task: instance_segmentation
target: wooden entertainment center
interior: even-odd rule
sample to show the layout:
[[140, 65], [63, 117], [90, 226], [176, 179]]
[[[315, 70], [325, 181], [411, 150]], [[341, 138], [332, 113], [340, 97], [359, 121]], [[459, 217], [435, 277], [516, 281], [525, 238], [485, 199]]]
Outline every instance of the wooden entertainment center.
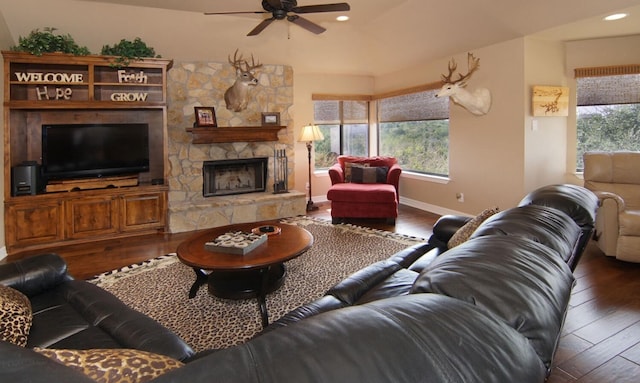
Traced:
[[[167, 199], [168, 187], [164, 182], [168, 174], [166, 84], [167, 72], [173, 61], [164, 59], [142, 59], [122, 68], [111, 66], [114, 56], [76, 56], [54, 53], [37, 56], [26, 53], [4, 51], [4, 180], [5, 242], [8, 253], [29, 249], [43, 249], [53, 246], [165, 231], [167, 223]], [[12, 169], [23, 164], [42, 163], [42, 124], [107, 124], [130, 123], [145, 123], [149, 125], [149, 170], [137, 176], [56, 181], [35, 191], [36, 185], [31, 185], [31, 192], [19, 193], [12, 187]]]

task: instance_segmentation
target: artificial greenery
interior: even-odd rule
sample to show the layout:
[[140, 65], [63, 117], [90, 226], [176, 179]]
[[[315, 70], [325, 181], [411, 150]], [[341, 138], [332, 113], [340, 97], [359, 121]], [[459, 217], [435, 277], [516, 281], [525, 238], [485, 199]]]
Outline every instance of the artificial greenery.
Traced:
[[122, 66], [128, 66], [131, 61], [139, 60], [139, 59], [147, 57], [162, 57], [155, 54], [155, 50], [151, 47], [147, 46], [138, 36], [132, 41], [123, 39], [118, 43], [112, 46], [104, 45], [101, 52], [102, 55], [107, 55], [118, 56], [112, 63], [113, 66], [121, 67]]
[[46, 27], [41, 31], [38, 29], [32, 30], [28, 36], [24, 37], [19, 37], [19, 44], [10, 48], [14, 51], [27, 52], [40, 57], [44, 53], [60, 52], [73, 54], [78, 56], [89, 55], [90, 53], [89, 49], [84, 46], [79, 46], [69, 34], [59, 34], [53, 33], [58, 29], [50, 27]]

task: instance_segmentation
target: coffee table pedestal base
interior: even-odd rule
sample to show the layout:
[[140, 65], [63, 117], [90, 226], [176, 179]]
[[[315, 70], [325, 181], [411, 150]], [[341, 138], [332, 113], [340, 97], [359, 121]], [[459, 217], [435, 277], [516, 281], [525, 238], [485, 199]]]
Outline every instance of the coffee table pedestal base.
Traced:
[[225, 299], [244, 299], [257, 298], [262, 320], [263, 327], [268, 326], [268, 313], [266, 303], [266, 295], [280, 288], [283, 282], [286, 272], [285, 264], [277, 264], [264, 268], [234, 271], [213, 271], [208, 273], [201, 269], [193, 268], [196, 275], [196, 280], [190, 289], [189, 298], [194, 298], [201, 285], [208, 283], [208, 292], [214, 296]]

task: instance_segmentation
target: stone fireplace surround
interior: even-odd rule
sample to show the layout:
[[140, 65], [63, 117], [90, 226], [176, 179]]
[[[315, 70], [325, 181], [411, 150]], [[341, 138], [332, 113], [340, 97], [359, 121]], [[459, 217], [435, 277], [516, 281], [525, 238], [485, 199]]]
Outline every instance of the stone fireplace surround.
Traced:
[[[294, 139], [289, 111], [293, 102], [293, 72], [290, 66], [264, 64], [257, 74], [260, 83], [251, 92], [252, 99], [246, 110], [237, 113], [226, 110], [224, 99], [224, 91], [235, 82], [235, 71], [228, 63], [206, 62], [176, 62], [169, 71], [167, 82], [168, 115], [169, 199], [169, 232], [190, 231], [238, 223], [275, 219], [306, 214], [306, 194], [293, 190], [293, 184], [287, 184], [289, 193], [273, 194], [274, 150], [284, 150], [288, 160], [288, 180], [294, 180]], [[268, 158], [266, 190], [261, 192], [224, 196], [204, 197], [202, 168], [205, 161], [254, 158], [264, 157]], [[214, 106], [218, 126], [261, 126], [261, 112], [280, 112], [281, 125], [287, 127], [278, 132], [278, 142], [238, 142], [207, 144], [193, 144], [186, 129], [194, 124], [194, 106]]]

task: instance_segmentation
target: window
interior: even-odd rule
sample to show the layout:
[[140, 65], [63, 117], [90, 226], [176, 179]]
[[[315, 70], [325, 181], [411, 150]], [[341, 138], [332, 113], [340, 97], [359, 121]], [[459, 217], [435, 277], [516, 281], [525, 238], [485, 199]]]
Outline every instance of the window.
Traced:
[[580, 68], [575, 71], [577, 82], [577, 164], [576, 169], [579, 173], [584, 170], [583, 154], [588, 151], [599, 151], [640, 150], [640, 65], [596, 68]]
[[328, 168], [334, 164], [338, 155], [369, 156], [369, 122], [368, 118], [369, 110], [369, 101], [335, 100], [314, 101], [314, 123], [318, 125], [324, 136], [324, 140], [315, 142], [315, 168]]
[[396, 157], [403, 170], [435, 175], [447, 176], [449, 171], [449, 98], [435, 98], [439, 89], [430, 89], [425, 91], [380, 99], [378, 102], [379, 150], [380, 155]]

